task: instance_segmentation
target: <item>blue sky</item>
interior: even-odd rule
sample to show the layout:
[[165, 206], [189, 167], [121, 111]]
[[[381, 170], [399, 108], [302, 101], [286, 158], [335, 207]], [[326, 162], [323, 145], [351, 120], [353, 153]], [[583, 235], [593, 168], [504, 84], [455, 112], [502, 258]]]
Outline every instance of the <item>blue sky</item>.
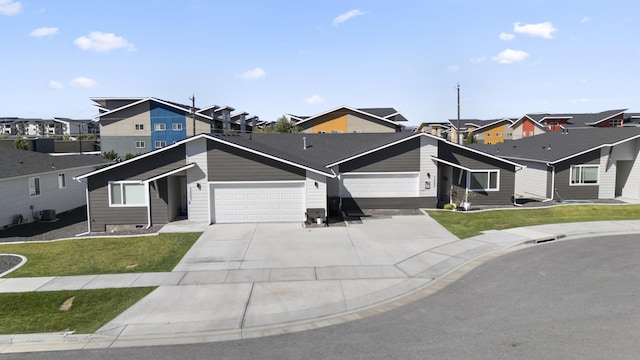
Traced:
[[394, 107], [414, 124], [424, 121], [454, 119], [457, 115], [456, 84], [461, 86], [461, 118], [491, 119], [534, 112], [593, 112], [625, 108], [640, 113], [639, 75], [640, 71], [640, 5], [633, 1], [554, 1], [538, 0], [506, 1], [450, 0], [417, 1], [249, 0], [220, 1], [206, 0], [121, 0], [99, 1], [75, 0], [0, 0], [0, 77], [1, 81], [0, 116], [91, 118], [97, 114], [90, 97], [155, 97], [188, 105], [195, 94], [196, 106], [227, 105], [271, 121], [285, 113], [312, 115], [344, 105], [355, 107]]

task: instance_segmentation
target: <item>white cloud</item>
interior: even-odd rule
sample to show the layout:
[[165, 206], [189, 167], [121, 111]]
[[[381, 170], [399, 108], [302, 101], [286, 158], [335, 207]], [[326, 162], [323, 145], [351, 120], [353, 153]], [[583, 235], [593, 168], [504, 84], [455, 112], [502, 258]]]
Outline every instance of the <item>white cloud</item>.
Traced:
[[40, 37], [50, 36], [54, 35], [58, 33], [58, 28], [54, 27], [44, 27], [33, 30], [30, 34], [31, 35], [29, 36], [41, 38]]
[[520, 25], [519, 22], [514, 23], [514, 32], [524, 34], [546, 38], [551, 40], [553, 32], [557, 31], [558, 29], [554, 27], [551, 22], [547, 21], [542, 23]]
[[473, 58], [469, 60], [473, 63], [478, 63], [486, 61], [486, 57], [481, 57], [477, 58]]
[[48, 87], [51, 89], [56, 89], [54, 90], [60, 89], [64, 86], [60, 83], [52, 80], [52, 81], [49, 82]]
[[86, 77], [75, 77], [70, 83], [72, 86], [77, 87], [83, 87], [87, 88], [95, 86], [98, 83], [94, 80]]
[[242, 78], [246, 80], [253, 80], [265, 77], [266, 75], [266, 71], [261, 68], [258, 67], [247, 71], [241, 75]]
[[78, 38], [74, 41], [74, 44], [83, 50], [92, 50], [98, 52], [107, 52], [114, 49], [121, 48], [125, 48], [130, 51], [135, 50], [134, 46], [125, 39], [112, 33], [95, 32], [91, 32], [88, 37], [83, 36]]
[[588, 22], [592, 20], [590, 17], [586, 16], [584, 17], [580, 20], [580, 23], [584, 23]]
[[0, 14], [3, 14], [9, 16], [16, 15], [21, 12], [22, 8], [22, 6], [20, 2], [16, 2], [12, 0], [0, 0]]
[[451, 65], [447, 67], [447, 71], [452, 72], [458, 72], [460, 70], [460, 66], [458, 65]]
[[500, 39], [503, 40], [507, 41], [512, 40], [516, 37], [515, 36], [514, 34], [502, 32], [499, 36]]
[[317, 95], [314, 95], [309, 98], [304, 100], [305, 103], [310, 104], [320, 104], [325, 102], [325, 100], [321, 97]]
[[366, 14], [358, 9], [354, 9], [349, 11], [334, 18], [332, 26], [337, 26], [342, 23], [356, 16], [362, 15]]
[[495, 61], [502, 64], [510, 64], [514, 62], [518, 62], [523, 60], [530, 55], [526, 52], [521, 50], [505, 49], [492, 59]]

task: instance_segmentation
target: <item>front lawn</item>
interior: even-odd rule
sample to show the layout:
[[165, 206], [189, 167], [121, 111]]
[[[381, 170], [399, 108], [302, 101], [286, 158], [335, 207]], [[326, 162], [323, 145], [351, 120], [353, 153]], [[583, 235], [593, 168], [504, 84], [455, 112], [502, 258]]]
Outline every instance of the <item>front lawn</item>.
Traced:
[[0, 334], [14, 334], [73, 331], [77, 333], [93, 333], [128, 308], [152, 291], [154, 287], [134, 288], [87, 290], [47, 292], [13, 293], [0, 294]]
[[558, 223], [616, 220], [640, 220], [640, 205], [564, 205], [551, 207], [537, 208], [502, 210], [460, 212], [431, 210], [426, 212], [449, 231], [461, 239], [475, 236], [486, 230], [498, 230], [518, 227]]
[[89, 238], [40, 243], [0, 244], [0, 253], [20, 254], [27, 258], [27, 263], [16, 271], [9, 273], [4, 277], [29, 277], [127, 273], [171, 271], [199, 237], [201, 233], [162, 233], [155, 236], [146, 236], [111, 238]]

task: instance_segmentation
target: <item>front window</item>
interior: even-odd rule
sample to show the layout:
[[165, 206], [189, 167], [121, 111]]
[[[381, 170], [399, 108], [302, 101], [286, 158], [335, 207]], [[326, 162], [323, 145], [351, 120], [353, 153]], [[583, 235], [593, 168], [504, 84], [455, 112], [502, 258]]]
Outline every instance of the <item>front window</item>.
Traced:
[[155, 141], [154, 144], [156, 149], [162, 148], [166, 146], [166, 141]]
[[164, 123], [156, 123], [154, 126], [154, 130], [158, 131], [162, 131], [166, 130], [166, 124]]
[[145, 185], [140, 183], [115, 182], [109, 184], [110, 202], [110, 206], [146, 206]]
[[570, 185], [589, 185], [598, 184], [599, 170], [599, 165], [572, 165], [570, 169]]
[[145, 142], [143, 141], [136, 141], [135, 143], [135, 147], [138, 148], [145, 148]]
[[611, 119], [609, 122], [609, 127], [621, 127], [622, 125], [622, 120], [620, 119]]
[[29, 195], [31, 197], [39, 196], [41, 194], [40, 183], [40, 178], [38, 177], [33, 177], [28, 179]]
[[470, 182], [469, 187], [471, 191], [495, 191], [499, 190], [499, 170], [488, 170], [486, 171], [474, 171], [470, 172]]
[[135, 129], [136, 131], [140, 131], [144, 130], [144, 124], [135, 124]]
[[177, 131], [181, 131], [182, 129], [182, 124], [180, 123], [173, 123], [172, 126], [172, 130]]

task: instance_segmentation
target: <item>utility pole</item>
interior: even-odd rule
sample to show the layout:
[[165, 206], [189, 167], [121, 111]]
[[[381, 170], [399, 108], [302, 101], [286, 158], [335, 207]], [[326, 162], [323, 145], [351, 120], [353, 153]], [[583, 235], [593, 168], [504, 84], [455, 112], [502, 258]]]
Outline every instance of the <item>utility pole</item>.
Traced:
[[191, 111], [192, 115], [193, 127], [193, 136], [197, 135], [196, 134], [196, 120], [195, 101], [195, 96], [193, 93], [192, 97], [188, 98], [192, 101], [192, 106]]
[[460, 86], [458, 82], [457, 85], [457, 123], [456, 140], [456, 144], [460, 144], [461, 135], [460, 120]]

